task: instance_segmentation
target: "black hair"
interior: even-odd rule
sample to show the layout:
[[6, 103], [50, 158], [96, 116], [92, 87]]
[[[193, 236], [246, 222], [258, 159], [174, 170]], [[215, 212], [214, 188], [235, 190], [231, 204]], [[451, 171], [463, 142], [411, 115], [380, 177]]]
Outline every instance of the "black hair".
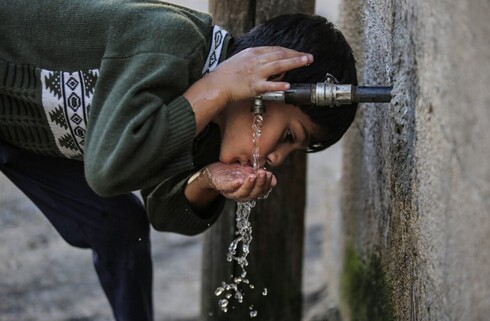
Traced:
[[[310, 65], [287, 72], [283, 80], [292, 83], [315, 83], [324, 81], [327, 73], [333, 75], [340, 83], [357, 85], [356, 67], [352, 49], [340, 31], [324, 17], [314, 15], [298, 14], [279, 15], [254, 28], [244, 35], [233, 40], [228, 53], [229, 57], [249, 47], [268, 46], [280, 46], [303, 52], [310, 53], [314, 56], [314, 62]], [[338, 141], [347, 130], [353, 121], [357, 110], [357, 103], [335, 107], [317, 107], [310, 105], [297, 106], [319, 127], [317, 133], [311, 138], [307, 151], [314, 152], [324, 150]]]

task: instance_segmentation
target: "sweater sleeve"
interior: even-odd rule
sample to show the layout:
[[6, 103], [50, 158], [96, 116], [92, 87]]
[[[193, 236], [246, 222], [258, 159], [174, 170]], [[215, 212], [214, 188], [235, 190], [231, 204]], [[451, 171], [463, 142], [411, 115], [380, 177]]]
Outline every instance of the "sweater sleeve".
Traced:
[[146, 203], [147, 215], [152, 226], [158, 231], [173, 232], [186, 235], [195, 235], [201, 233], [211, 226], [218, 218], [223, 209], [225, 202], [224, 197], [218, 197], [216, 201], [204, 212], [196, 213], [189, 204], [184, 195], [184, 187], [191, 174], [185, 173], [165, 180], [156, 187], [142, 191], [142, 195]]
[[85, 154], [85, 172], [88, 183], [98, 195], [109, 196], [154, 186], [173, 174], [192, 168], [192, 147], [195, 134], [195, 117], [190, 104], [181, 95], [191, 83], [191, 63], [189, 59], [161, 53], [141, 53], [130, 57], [104, 59], [100, 68], [100, 74], [96, 87], [97, 95], [94, 99], [90, 115]]

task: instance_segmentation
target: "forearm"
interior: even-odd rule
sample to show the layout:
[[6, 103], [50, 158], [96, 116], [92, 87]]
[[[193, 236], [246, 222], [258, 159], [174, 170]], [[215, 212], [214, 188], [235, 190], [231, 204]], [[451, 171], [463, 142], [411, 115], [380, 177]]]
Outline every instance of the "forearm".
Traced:
[[209, 173], [207, 167], [195, 173], [188, 181], [184, 189], [184, 195], [188, 202], [191, 206], [194, 211], [198, 213], [205, 210], [214, 203], [216, 199], [220, 196], [219, 192], [212, 188], [210, 181]]
[[184, 191], [189, 180], [189, 173], [186, 172], [167, 179], [157, 186], [140, 191], [145, 202], [148, 218], [152, 226], [158, 231], [174, 232], [186, 235], [195, 235], [204, 231], [215, 222], [221, 212], [224, 205], [224, 198], [219, 197], [206, 208], [200, 211], [195, 211], [193, 207], [184, 195]]
[[195, 122], [196, 128], [195, 135], [197, 136], [206, 126], [209, 123], [224, 109], [227, 104], [227, 100], [223, 91], [221, 90], [222, 86], [219, 86], [214, 79], [214, 75], [208, 74], [188, 88], [183, 95], [187, 100], [191, 106], [195, 116]]

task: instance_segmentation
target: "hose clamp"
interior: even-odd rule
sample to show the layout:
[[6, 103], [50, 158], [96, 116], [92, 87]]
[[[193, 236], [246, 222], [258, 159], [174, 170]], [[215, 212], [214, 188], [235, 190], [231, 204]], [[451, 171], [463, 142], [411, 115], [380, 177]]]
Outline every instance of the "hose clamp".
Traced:
[[333, 107], [352, 103], [352, 86], [350, 85], [338, 84], [338, 80], [331, 74], [327, 73], [325, 77], [325, 81], [322, 83], [317, 83], [312, 92], [312, 102], [317, 106], [328, 106]]

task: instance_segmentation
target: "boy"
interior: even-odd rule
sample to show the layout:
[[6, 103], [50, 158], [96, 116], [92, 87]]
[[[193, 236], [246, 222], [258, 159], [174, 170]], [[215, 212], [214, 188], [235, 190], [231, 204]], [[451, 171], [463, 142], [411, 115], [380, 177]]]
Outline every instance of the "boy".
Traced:
[[[191, 235], [202, 232], [217, 219], [225, 198], [243, 201], [259, 198], [278, 183], [272, 173], [264, 168], [254, 173], [251, 167], [251, 98], [267, 91], [286, 90], [291, 82], [322, 82], [327, 72], [343, 83], [356, 83], [354, 60], [350, 48], [341, 34], [322, 18], [299, 15], [282, 16], [258, 27], [239, 39], [234, 39], [218, 26], [212, 26], [209, 15], [157, 1], [17, 1], [13, 4], [0, 3], [0, 168], [40, 209], [67, 242], [78, 247], [92, 249], [96, 271], [117, 320], [152, 320], [152, 274], [148, 219], [156, 229]], [[277, 166], [294, 150], [319, 151], [338, 141], [354, 119], [356, 105], [333, 109], [270, 103], [267, 107], [260, 146], [261, 166]], [[144, 205], [130, 192], [142, 190]]]

